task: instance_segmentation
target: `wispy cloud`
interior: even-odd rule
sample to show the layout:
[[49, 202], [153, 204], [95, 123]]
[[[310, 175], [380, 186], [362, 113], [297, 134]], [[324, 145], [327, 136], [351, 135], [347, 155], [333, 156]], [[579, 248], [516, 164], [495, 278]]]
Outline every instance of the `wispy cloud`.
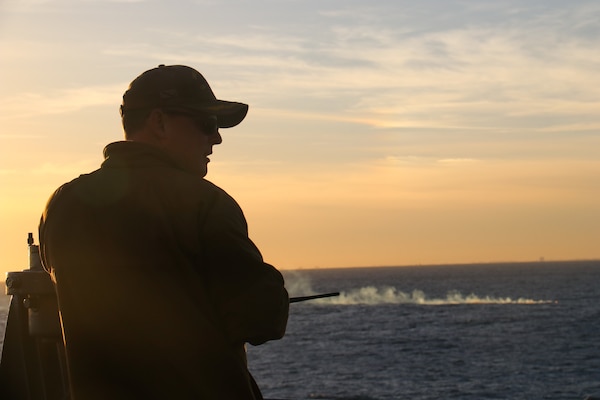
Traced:
[[[163, 32], [168, 37], [184, 39], [186, 44], [154, 54], [156, 59], [181, 61], [226, 71], [238, 90], [250, 94], [265, 107], [292, 107], [290, 96], [303, 100], [304, 109], [331, 98], [317, 113], [349, 114], [373, 121], [376, 126], [399, 127], [504, 128], [535, 122], [539, 130], [578, 124], [582, 117], [591, 119], [600, 105], [595, 89], [600, 83], [597, 69], [600, 64], [600, 54], [593, 51], [600, 43], [589, 31], [599, 31], [598, 25], [590, 15], [600, 16], [599, 8], [589, 4], [561, 8], [513, 7], [501, 7], [508, 19], [494, 17], [499, 7], [471, 7], [470, 12], [480, 17], [477, 21], [461, 19], [460, 14], [451, 13], [436, 26], [429, 23], [426, 30], [410, 19], [410, 13], [421, 13], [419, 8], [403, 8], [387, 5], [389, 14], [371, 7], [340, 6], [341, 10], [321, 11], [324, 20], [314, 32], [277, 31], [273, 29], [257, 28], [246, 34], [193, 35], [183, 32]], [[109, 52], [130, 55], [131, 48], [113, 48]], [[390, 24], [392, 16], [401, 16], [406, 24]], [[547, 115], [562, 116], [562, 122], [545, 119]], [[595, 129], [595, 121], [580, 125]], [[138, 52], [149, 54], [142, 46]], [[457, 3], [453, 7], [465, 7]]]
[[[140, 35], [119, 44], [107, 44], [103, 53], [107, 57], [148, 60], [148, 64], [165, 62], [193, 64], [209, 74], [221, 91], [250, 97], [259, 107], [355, 118], [380, 127], [474, 129], [505, 129], [517, 126], [534, 126], [541, 131], [564, 129], [577, 125], [582, 129], [597, 129], [596, 111], [600, 105], [595, 89], [600, 83], [597, 70], [600, 65], [600, 55], [593, 51], [600, 43], [600, 6], [592, 2], [579, 2], [559, 7], [546, 7], [541, 3], [524, 5], [518, 2], [499, 5], [489, 2], [472, 4], [451, 1], [438, 4], [439, 12], [432, 15], [429, 7], [396, 3], [375, 6], [342, 2], [314, 5], [317, 11], [308, 25], [293, 22], [284, 28], [275, 21], [270, 24], [254, 21], [242, 31], [230, 30], [226, 33], [213, 29], [196, 29], [197, 20], [189, 15], [181, 16], [181, 26], [143, 27], [147, 35], [158, 40], [139, 42]], [[83, 88], [67, 92], [40, 95], [20, 94], [19, 102], [37, 101], [51, 112], [60, 112], [74, 106], [73, 95], [82, 96], [83, 103], [105, 101], [115, 105], [115, 98], [102, 100], [98, 96], [103, 88]], [[211, 7], [203, 2], [196, 2], [189, 7]], [[115, 92], [120, 94], [126, 85], [115, 87]]]
[[30, 92], [14, 94], [10, 97], [5, 96], [0, 99], [0, 120], [4, 120], [24, 118], [41, 115], [70, 113], [88, 107], [106, 105], [110, 105], [116, 107], [120, 102], [120, 97], [126, 87], [125, 83], [118, 85], [92, 86], [38, 93]]

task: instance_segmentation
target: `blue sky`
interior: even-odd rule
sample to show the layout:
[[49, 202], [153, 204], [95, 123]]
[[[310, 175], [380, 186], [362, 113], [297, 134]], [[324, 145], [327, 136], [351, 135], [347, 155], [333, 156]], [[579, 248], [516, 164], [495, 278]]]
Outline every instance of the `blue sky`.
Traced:
[[215, 149], [207, 178], [230, 192], [245, 209], [252, 235], [268, 260], [283, 268], [491, 261], [500, 260], [598, 258], [597, 240], [600, 236], [600, 125], [598, 91], [600, 84], [600, 3], [593, 1], [206, 1], [78, 1], [70, 0], [6, 1], [0, 1], [0, 48], [2, 53], [0, 107], [0, 165], [2, 265], [20, 263], [25, 233], [34, 230], [46, 199], [56, 186], [98, 166], [103, 145], [122, 138], [117, 106], [128, 83], [140, 73], [161, 63], [192, 65], [205, 75], [218, 97], [250, 103], [250, 114], [241, 126], [224, 131], [224, 143]]

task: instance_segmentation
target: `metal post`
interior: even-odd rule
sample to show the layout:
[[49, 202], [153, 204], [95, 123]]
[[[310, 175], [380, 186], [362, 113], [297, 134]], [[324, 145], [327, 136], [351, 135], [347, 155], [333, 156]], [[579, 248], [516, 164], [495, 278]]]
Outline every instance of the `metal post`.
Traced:
[[12, 296], [7, 321], [0, 365], [0, 398], [16, 400], [59, 400], [68, 399], [68, 384], [65, 353], [60, 325], [56, 295], [50, 278], [41, 265], [38, 246], [34, 244], [31, 232], [28, 236], [29, 254], [29, 269], [17, 272], [8, 272], [6, 280], [6, 294]]

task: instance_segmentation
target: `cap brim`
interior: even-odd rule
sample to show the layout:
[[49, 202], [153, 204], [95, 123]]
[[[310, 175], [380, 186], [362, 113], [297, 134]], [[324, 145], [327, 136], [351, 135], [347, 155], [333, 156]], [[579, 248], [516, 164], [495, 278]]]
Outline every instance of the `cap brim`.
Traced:
[[213, 115], [217, 117], [219, 128], [228, 128], [233, 127], [241, 123], [246, 116], [248, 111], [248, 105], [243, 103], [220, 100], [217, 100], [208, 104], [186, 105], [184, 108], [195, 111], [200, 113]]

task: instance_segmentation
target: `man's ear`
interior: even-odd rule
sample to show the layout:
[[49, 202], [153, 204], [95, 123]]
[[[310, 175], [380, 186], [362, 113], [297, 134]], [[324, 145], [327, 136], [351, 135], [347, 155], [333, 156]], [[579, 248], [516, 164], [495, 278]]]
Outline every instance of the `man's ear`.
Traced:
[[148, 127], [150, 131], [155, 138], [160, 140], [168, 137], [166, 126], [165, 115], [160, 109], [154, 109], [150, 114], [147, 120]]

